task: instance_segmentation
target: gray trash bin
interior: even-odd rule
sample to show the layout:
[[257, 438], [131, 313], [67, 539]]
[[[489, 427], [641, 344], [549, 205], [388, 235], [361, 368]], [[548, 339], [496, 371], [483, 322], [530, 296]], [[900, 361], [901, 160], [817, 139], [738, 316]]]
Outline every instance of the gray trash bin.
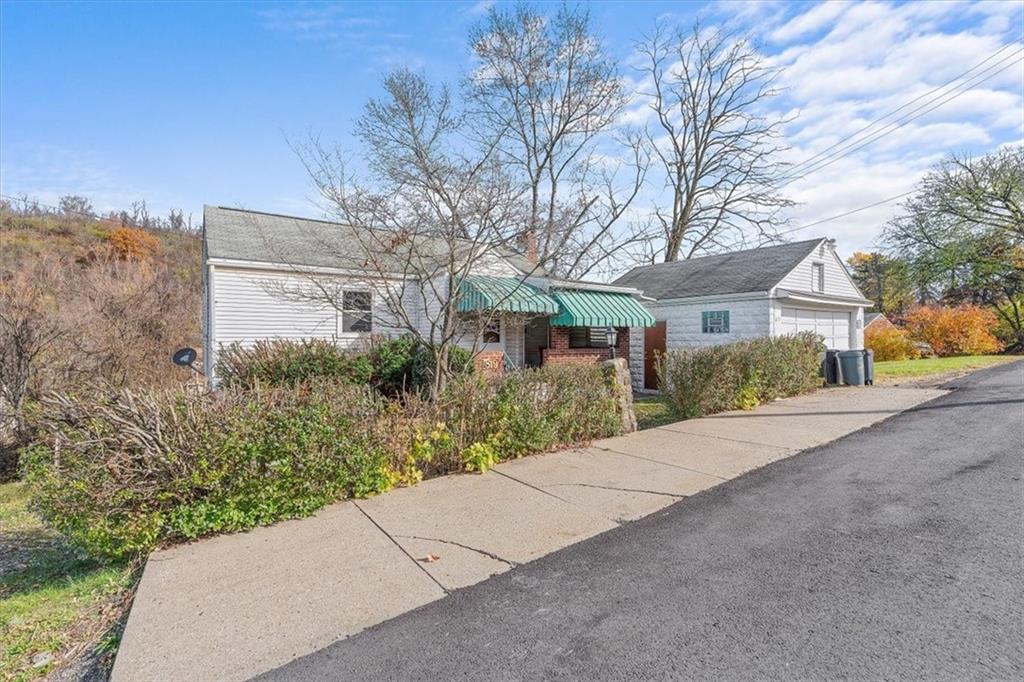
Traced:
[[839, 366], [841, 371], [841, 375], [840, 383], [860, 386], [865, 384], [864, 352], [856, 349], [855, 351], [842, 351], [838, 352]]
[[874, 373], [874, 367], [873, 350], [867, 349], [862, 351], [863, 355], [865, 384], [869, 385], [873, 385]]

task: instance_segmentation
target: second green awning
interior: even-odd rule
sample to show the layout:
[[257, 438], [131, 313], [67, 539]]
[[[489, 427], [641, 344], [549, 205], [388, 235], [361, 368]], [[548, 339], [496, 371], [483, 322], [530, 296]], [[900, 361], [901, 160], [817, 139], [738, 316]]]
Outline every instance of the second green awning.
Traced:
[[550, 295], [557, 301], [559, 308], [558, 314], [550, 319], [550, 324], [556, 326], [611, 327], [649, 327], [655, 325], [655, 319], [638, 301], [628, 294], [586, 290], [555, 290]]
[[554, 315], [560, 311], [556, 301], [539, 289], [525, 282], [521, 278], [473, 275], [462, 280], [459, 287], [458, 310], [463, 312], [499, 310], [509, 312], [548, 315]]

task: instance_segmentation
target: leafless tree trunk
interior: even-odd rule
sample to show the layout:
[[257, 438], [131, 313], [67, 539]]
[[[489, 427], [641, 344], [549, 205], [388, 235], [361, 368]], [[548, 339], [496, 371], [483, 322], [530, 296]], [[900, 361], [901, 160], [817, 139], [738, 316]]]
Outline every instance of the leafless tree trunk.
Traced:
[[640, 135], [615, 135], [615, 124], [628, 99], [616, 63], [605, 55], [590, 27], [588, 11], [563, 5], [550, 17], [522, 4], [511, 9], [492, 8], [484, 21], [472, 31], [469, 44], [478, 62], [463, 83], [473, 112], [490, 138], [500, 140], [500, 158], [524, 177], [527, 193], [524, 226], [516, 238], [527, 254], [547, 263], [561, 275], [584, 276], [633, 241], [623, 230], [613, 233], [640, 191], [649, 161]]
[[643, 58], [641, 96], [649, 97], [655, 123], [645, 131], [657, 164], [663, 172], [670, 205], [655, 207], [654, 217], [664, 244], [660, 253], [650, 252], [645, 257], [670, 262], [714, 249], [735, 247], [751, 240], [770, 241], [776, 237], [781, 209], [793, 205], [774, 188], [786, 169], [777, 156], [784, 148], [779, 141], [783, 120], [766, 117], [762, 109], [776, 93], [777, 71], [768, 66], [746, 40], [717, 29], [706, 29], [697, 24], [689, 31], [659, 27], [636, 45]]

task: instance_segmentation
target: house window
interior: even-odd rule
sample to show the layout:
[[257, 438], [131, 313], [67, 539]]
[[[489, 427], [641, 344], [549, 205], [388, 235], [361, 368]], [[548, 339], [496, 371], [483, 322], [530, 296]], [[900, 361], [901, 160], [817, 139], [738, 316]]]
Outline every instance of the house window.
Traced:
[[500, 325], [500, 320], [491, 320], [483, 327], [482, 334], [482, 342], [486, 344], [496, 344], [501, 342]]
[[729, 311], [704, 311], [702, 314], [702, 333], [729, 333], [730, 329], [729, 324]]
[[817, 292], [824, 292], [824, 264], [820, 263], [812, 263], [812, 291]]
[[342, 301], [342, 333], [363, 333], [372, 331], [372, 297], [370, 291], [344, 291]]
[[608, 348], [607, 333], [605, 328], [601, 327], [571, 327], [569, 330], [569, 348]]

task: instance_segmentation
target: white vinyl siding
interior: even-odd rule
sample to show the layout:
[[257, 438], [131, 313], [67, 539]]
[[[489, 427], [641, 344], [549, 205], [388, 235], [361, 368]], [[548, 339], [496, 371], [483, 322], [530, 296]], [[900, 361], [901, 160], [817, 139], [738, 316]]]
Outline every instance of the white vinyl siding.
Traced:
[[[800, 292], [823, 293], [827, 295], [851, 298], [861, 298], [862, 295], [850, 279], [838, 255], [824, 242], [822, 247], [816, 249], [778, 283], [777, 287], [791, 291]], [[814, 268], [814, 264], [822, 264], [823, 292], [816, 289], [818, 275]]]

